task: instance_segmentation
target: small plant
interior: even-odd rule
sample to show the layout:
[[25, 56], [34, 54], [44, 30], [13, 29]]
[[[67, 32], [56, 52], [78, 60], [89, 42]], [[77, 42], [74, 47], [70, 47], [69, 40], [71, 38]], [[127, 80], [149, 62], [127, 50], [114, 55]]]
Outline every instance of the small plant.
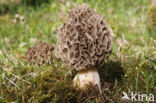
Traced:
[[51, 0], [21, 0], [22, 2], [23, 3], [27, 5], [34, 6], [35, 7], [39, 6], [44, 3], [47, 3]]
[[152, 6], [149, 11], [148, 13], [149, 17], [150, 20], [152, 24], [156, 25], [156, 5], [154, 6]]

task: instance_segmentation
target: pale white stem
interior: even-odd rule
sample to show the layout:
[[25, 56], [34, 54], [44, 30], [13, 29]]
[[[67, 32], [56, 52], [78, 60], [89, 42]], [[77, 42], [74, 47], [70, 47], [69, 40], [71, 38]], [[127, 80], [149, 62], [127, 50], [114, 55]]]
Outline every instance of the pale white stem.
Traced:
[[90, 68], [92, 69], [88, 69], [81, 71], [78, 72], [78, 73], [75, 77], [73, 81], [74, 82], [74, 86], [82, 90], [85, 90], [88, 85], [98, 86], [98, 88], [100, 91], [101, 93], [101, 86], [99, 74], [96, 69], [97, 68]]

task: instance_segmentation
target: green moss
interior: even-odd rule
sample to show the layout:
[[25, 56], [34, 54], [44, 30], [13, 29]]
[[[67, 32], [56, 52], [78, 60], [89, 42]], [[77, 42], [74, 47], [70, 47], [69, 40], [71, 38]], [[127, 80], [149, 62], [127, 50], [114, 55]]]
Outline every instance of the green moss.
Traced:
[[152, 24], [156, 25], [156, 6], [152, 6], [149, 10], [148, 14], [151, 22]]
[[[73, 74], [68, 73], [68, 69], [64, 67], [57, 61], [55, 64], [56, 65], [51, 65], [51, 67], [47, 66], [41, 67], [44, 69], [39, 68], [35, 68], [40, 72], [34, 72], [35, 67], [28, 67], [30, 66], [20, 69], [16, 69], [16, 68], [13, 70], [20, 70], [18, 74], [15, 75], [23, 75], [20, 77], [24, 79], [27, 81], [31, 82], [31, 84], [28, 84], [22, 81], [17, 79], [17, 80], [13, 82], [19, 87], [22, 89], [19, 89], [14, 86], [15, 85], [10, 86], [8, 81], [5, 81], [5, 84], [0, 84], [1, 90], [0, 95], [4, 96], [3, 97], [2, 99], [5, 98], [8, 102], [15, 101], [20, 102], [18, 103], [25, 101], [23, 102], [29, 103], [33, 102], [42, 103], [80, 103], [87, 100], [87, 102], [89, 97], [90, 99], [88, 100], [96, 100], [96, 98], [99, 92], [95, 91], [97, 89], [90, 87], [89, 86], [88, 91], [82, 92], [78, 90], [75, 89], [72, 84], [73, 84]], [[35, 76], [28, 76], [29, 73], [34, 73], [37, 75]], [[12, 76], [8, 77], [10, 80], [15, 79], [13, 78], [15, 77]], [[2, 78], [0, 80], [1, 81], [3, 81]], [[2, 101], [1, 99], [0, 103]]]
[[70, 103], [77, 103], [79, 100], [79, 94], [72, 85], [72, 78], [66, 77], [65, 76], [64, 72], [62, 71], [58, 71], [58, 69], [48, 69], [44, 71], [39, 74], [36, 78], [36, 87], [33, 94], [35, 95], [35, 100], [37, 100], [37, 102], [44, 103], [50, 102], [57, 103], [65, 103], [63, 102]]

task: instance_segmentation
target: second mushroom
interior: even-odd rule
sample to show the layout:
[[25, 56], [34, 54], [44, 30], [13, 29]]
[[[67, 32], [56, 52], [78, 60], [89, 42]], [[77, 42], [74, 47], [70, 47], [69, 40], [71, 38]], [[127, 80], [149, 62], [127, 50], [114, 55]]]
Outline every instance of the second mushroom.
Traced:
[[69, 11], [68, 16], [65, 22], [62, 26], [60, 30], [60, 32], [58, 36], [57, 51], [56, 50], [57, 55], [62, 61], [62, 62], [70, 68], [75, 68], [78, 72], [73, 81], [74, 81], [74, 86], [75, 86], [83, 90], [86, 89], [87, 85], [93, 85], [99, 87], [97, 88], [101, 88], [100, 79], [99, 75], [97, 71], [97, 67], [102, 66], [107, 59], [112, 50], [112, 39], [111, 32], [103, 18], [103, 16], [95, 11], [91, 9], [86, 5], [79, 5]]

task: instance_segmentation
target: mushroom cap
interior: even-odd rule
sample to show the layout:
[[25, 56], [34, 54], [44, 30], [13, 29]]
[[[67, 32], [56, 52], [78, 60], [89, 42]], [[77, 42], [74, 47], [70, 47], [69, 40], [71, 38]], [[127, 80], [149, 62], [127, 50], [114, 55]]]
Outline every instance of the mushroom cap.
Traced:
[[36, 64], [40, 66], [45, 64], [48, 63], [53, 63], [54, 55], [53, 57], [53, 53], [54, 47], [53, 46], [46, 43], [42, 41], [39, 42], [38, 41], [34, 47], [32, 47], [28, 48], [28, 49], [25, 54], [26, 59], [28, 63], [32, 64]]
[[69, 11], [67, 19], [60, 29], [59, 36], [58, 34], [57, 51], [57, 55], [63, 62], [66, 65], [70, 68], [74, 68], [79, 71], [83, 69], [86, 69], [92, 67], [98, 66], [102, 66], [107, 59], [112, 50], [112, 38], [110, 30], [107, 26], [106, 22], [103, 20], [103, 16], [100, 14], [96, 13], [96, 11], [89, 9], [90, 8], [86, 5], [79, 5]]

